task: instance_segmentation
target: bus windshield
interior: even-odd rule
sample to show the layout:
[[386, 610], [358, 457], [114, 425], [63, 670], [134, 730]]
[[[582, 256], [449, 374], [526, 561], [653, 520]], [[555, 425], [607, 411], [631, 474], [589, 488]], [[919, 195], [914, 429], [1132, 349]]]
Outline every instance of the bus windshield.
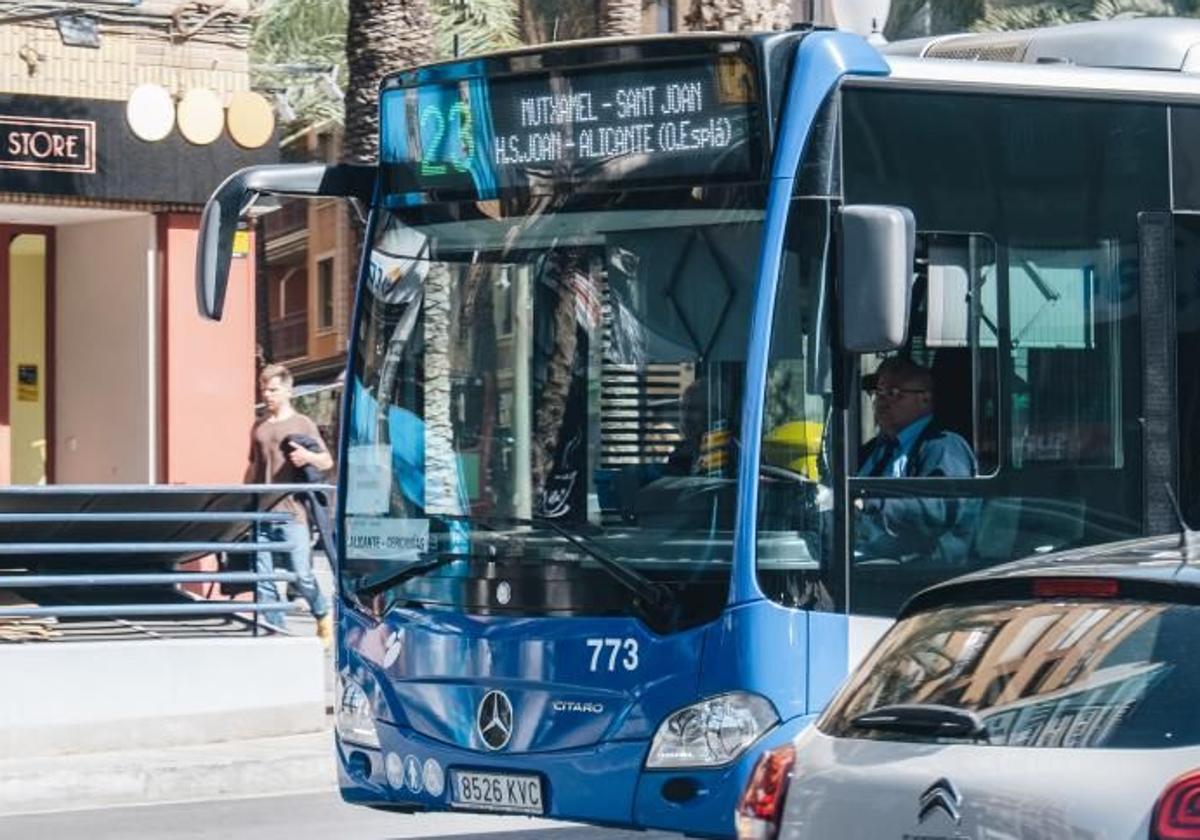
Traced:
[[342, 585], [374, 613], [401, 606], [507, 615], [634, 615], [663, 630], [715, 619], [726, 599], [732, 559], [740, 417], [753, 286], [766, 193], [759, 187], [694, 188], [511, 202], [482, 202], [377, 211], [354, 337], [347, 450]]

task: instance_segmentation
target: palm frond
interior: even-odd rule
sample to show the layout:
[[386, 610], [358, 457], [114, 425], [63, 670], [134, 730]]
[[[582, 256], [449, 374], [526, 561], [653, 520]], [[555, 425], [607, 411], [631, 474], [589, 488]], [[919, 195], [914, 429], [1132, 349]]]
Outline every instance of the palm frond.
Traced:
[[1120, 16], [1169, 16], [1179, 13], [1174, 4], [1160, 0], [1096, 0], [1089, 14], [1092, 19], [1099, 20], [1111, 19]]
[[432, 0], [430, 8], [434, 18], [435, 46], [438, 57], [445, 58], [454, 57], [456, 35], [459, 55], [469, 55], [514, 46], [519, 43], [517, 14], [518, 6], [516, 0]]
[[1046, 1], [996, 8], [989, 8], [982, 17], [973, 23], [970, 28], [974, 31], [1008, 31], [1059, 25], [1084, 20], [1090, 10], [1090, 3], [1082, 2], [1054, 2]]
[[1000, 7], [992, 6], [970, 28], [977, 31], [1016, 30], [1092, 20], [1105, 20], [1118, 17], [1165, 16], [1194, 13], [1196, 4], [1188, 0], [1068, 0], [1041, 0], [1041, 1]]
[[296, 116], [289, 129], [329, 120], [342, 121], [343, 102], [333, 91], [322, 86], [320, 68], [336, 68], [337, 79], [346, 79], [346, 48], [347, 0], [265, 0], [256, 5], [250, 45], [250, 72], [252, 85], [259, 89], [278, 92], [286, 99]]

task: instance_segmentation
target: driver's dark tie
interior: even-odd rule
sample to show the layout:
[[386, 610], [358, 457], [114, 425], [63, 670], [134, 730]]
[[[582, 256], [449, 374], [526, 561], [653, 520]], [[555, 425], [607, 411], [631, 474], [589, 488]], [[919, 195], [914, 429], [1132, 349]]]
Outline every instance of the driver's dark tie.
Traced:
[[884, 476], [888, 469], [898, 448], [899, 441], [895, 438], [888, 437], [882, 438], [879, 445], [880, 449], [879, 458], [875, 463], [870, 473], [870, 477], [879, 477]]

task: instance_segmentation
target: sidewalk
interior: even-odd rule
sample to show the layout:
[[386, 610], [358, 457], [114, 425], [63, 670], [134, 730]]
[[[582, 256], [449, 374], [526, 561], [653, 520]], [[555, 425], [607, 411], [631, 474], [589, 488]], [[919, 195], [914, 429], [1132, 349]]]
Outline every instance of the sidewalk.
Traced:
[[[61, 756], [39, 749], [41, 740], [27, 744], [32, 753], [16, 741], [0, 753], [0, 817], [54, 811], [93, 809], [106, 806], [182, 802], [205, 799], [336, 790], [337, 780], [331, 717], [336, 683], [331, 651], [309, 661], [322, 661], [323, 678], [312, 695], [323, 698], [323, 709], [313, 708], [315, 731], [271, 737], [238, 737], [214, 743], [197, 743], [163, 746], [147, 737], [137, 748], [108, 751], [72, 751], [69, 741]], [[49, 647], [55, 642], [34, 642], [7, 648], [7, 653], [35, 654], [38, 662], [51, 662], [64, 651], [93, 653], [115, 643], [80, 642], [68, 647]], [[300, 638], [316, 636], [316, 624], [306, 610], [288, 617], [289, 634]], [[240, 716], [239, 708], [228, 708], [219, 720], [198, 716], [182, 721], [192, 728], [234, 723]], [[314, 558], [318, 579], [325, 593], [331, 593], [332, 575], [324, 556]], [[269, 652], [265, 665], [276, 665], [278, 655], [289, 656], [290, 643]], [[145, 735], [166, 720], [143, 716]], [[121, 662], [145, 649], [131, 647], [121, 647]], [[157, 673], [161, 683], [163, 672], [154, 667], [138, 668], [137, 673]], [[91, 732], [102, 733], [110, 727], [100, 718]], [[121, 722], [114, 732], [135, 724], [135, 717]], [[107, 672], [91, 679], [116, 679], [115, 674]], [[246, 715], [254, 713], [253, 703], [246, 703]], [[78, 672], [58, 674], [78, 680]], [[87, 730], [79, 730], [78, 736], [85, 739]]]
[[193, 746], [70, 755], [41, 758], [13, 758], [0, 760], [0, 817], [29, 813], [100, 808], [106, 806], [172, 802], [236, 796], [296, 793], [337, 788], [332, 729], [316, 733]]

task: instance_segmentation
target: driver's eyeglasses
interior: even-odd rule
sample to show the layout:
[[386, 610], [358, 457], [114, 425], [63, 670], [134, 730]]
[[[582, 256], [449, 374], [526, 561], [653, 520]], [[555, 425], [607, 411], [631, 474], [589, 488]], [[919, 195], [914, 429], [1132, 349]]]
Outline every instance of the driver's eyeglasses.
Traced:
[[866, 389], [866, 393], [873, 399], [884, 397], [891, 399], [897, 398], [903, 394], [920, 394], [927, 393], [927, 389], [890, 387], [891, 388], [872, 388]]

